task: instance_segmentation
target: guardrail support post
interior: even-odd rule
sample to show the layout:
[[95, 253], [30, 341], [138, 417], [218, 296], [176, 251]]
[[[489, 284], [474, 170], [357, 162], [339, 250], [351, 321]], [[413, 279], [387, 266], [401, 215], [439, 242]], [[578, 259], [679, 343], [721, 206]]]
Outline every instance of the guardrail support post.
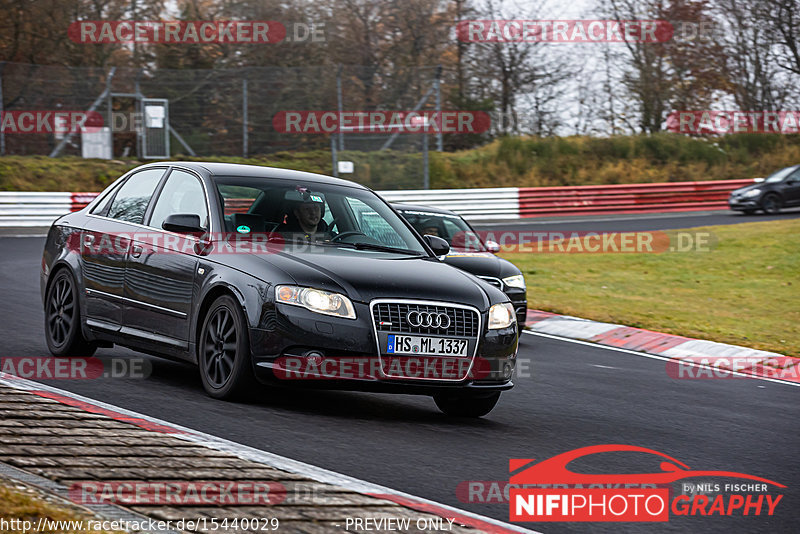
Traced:
[[[112, 67], [106, 79], [106, 85], [104, 91], [100, 94], [87, 111], [88, 114], [96, 110], [100, 104], [104, 99], [109, 98], [109, 120], [111, 119], [110, 112], [110, 102], [111, 84], [116, 71], [116, 67]], [[69, 132], [64, 137], [49, 155], [50, 158], [58, 156], [65, 146], [72, 138], [75, 132]]]
[[441, 105], [441, 78], [442, 66], [438, 65], [436, 69], [435, 78], [435, 107], [440, 123], [436, 136], [436, 149], [439, 153], [443, 151], [443, 135], [441, 129], [441, 121], [442, 123], [441, 114], [442, 110]]
[[338, 169], [338, 158], [336, 144], [336, 140], [335, 136], [331, 133], [331, 148], [332, 158], [333, 176], [337, 177], [339, 176]]
[[[3, 72], [6, 62], [0, 62], [0, 119], [1, 121], [4, 112], [3, 91]], [[1, 127], [0, 130], [0, 156], [4, 156], [6, 154], [5, 139], [5, 134]]]
[[424, 131], [423, 136], [423, 189], [427, 190], [430, 189], [429, 167], [428, 148], [428, 133]]
[[342, 130], [341, 125], [341, 121], [343, 109], [342, 93], [341, 74], [343, 66], [339, 63], [337, 70], [336, 78], [337, 94], [337, 102], [338, 118], [339, 130], [338, 134], [339, 150], [344, 152], [344, 139]]
[[248, 82], [247, 71], [245, 71], [242, 83], [242, 95], [243, 101], [242, 105], [243, 127], [242, 136], [243, 134], [243, 157], [248, 158]]

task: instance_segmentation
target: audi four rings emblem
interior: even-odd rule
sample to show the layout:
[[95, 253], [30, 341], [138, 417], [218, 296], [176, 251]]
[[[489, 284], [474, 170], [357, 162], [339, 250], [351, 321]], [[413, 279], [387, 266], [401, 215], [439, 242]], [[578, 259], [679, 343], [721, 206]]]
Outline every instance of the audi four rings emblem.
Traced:
[[435, 313], [415, 311], [410, 311], [406, 316], [408, 323], [413, 327], [420, 327], [444, 329], [448, 328], [451, 323], [450, 317], [445, 313]]

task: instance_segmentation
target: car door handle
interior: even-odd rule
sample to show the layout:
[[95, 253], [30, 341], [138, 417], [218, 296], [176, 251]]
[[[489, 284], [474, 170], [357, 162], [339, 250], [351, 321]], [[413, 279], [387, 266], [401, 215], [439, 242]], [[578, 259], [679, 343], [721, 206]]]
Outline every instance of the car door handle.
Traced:
[[131, 251], [131, 255], [136, 258], [140, 257], [142, 253], [143, 249], [142, 247], [137, 245], [133, 245]]

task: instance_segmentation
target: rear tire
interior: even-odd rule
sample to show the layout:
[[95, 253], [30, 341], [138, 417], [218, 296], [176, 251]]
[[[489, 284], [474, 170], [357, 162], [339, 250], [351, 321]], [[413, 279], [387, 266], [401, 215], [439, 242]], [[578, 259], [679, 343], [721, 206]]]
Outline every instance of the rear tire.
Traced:
[[97, 345], [86, 340], [83, 335], [81, 327], [80, 307], [77, 288], [74, 277], [66, 267], [55, 272], [46, 292], [44, 309], [45, 315], [45, 337], [48, 348], [52, 355], [59, 357], [91, 357], [97, 349]]
[[772, 215], [779, 214], [781, 210], [782, 204], [780, 197], [773, 193], [765, 196], [761, 202], [761, 206], [764, 213]]
[[204, 319], [200, 333], [198, 347], [198, 360], [201, 378], [204, 388], [211, 397], [224, 400], [240, 399], [253, 390], [256, 384], [251, 363], [248, 329], [244, 315], [237, 301], [229, 295], [223, 295], [213, 302]]
[[486, 394], [465, 393], [455, 394], [440, 394], [434, 396], [434, 400], [438, 408], [447, 415], [453, 417], [468, 417], [477, 418], [489, 414], [500, 398], [500, 391]]

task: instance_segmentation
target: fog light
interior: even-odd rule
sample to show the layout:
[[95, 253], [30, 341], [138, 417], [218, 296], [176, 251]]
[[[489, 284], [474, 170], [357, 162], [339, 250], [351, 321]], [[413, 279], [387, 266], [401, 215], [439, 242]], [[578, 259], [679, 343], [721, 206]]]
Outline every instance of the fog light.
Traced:
[[312, 364], [318, 367], [322, 362], [325, 356], [320, 351], [314, 350], [309, 350], [304, 355], [308, 364]]
[[504, 378], [509, 379], [511, 378], [513, 373], [513, 369], [511, 365], [509, 363], [505, 363], [503, 369]]

